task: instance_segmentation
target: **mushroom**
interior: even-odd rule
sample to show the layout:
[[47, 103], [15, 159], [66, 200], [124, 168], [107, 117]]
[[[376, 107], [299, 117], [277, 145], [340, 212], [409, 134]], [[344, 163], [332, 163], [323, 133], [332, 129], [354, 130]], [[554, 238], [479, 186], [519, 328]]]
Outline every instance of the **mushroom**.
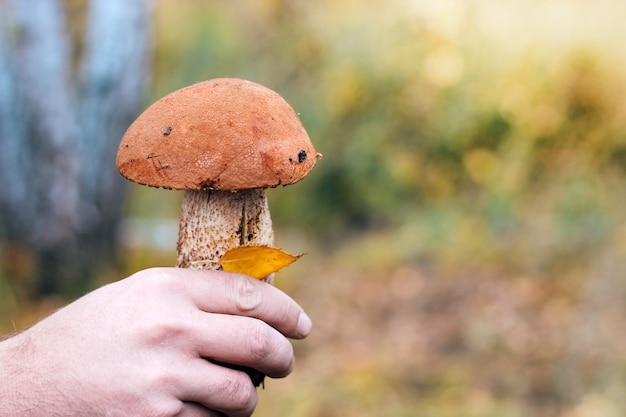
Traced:
[[[131, 124], [121, 141], [117, 156], [117, 166], [120, 173], [130, 181], [154, 187], [185, 190], [180, 217], [176, 265], [183, 268], [206, 269], [220, 269], [219, 260], [223, 254], [234, 247], [263, 245], [274, 246], [274, 235], [265, 190], [269, 187], [293, 184], [306, 176], [321, 155], [316, 152], [296, 112], [279, 94], [256, 83], [235, 78], [222, 78], [202, 82], [177, 90], [154, 103]], [[271, 283], [273, 275], [264, 279]]]
[[[133, 182], [154, 187], [185, 190], [180, 217], [176, 266], [184, 268], [220, 270], [219, 261], [222, 255], [232, 248], [245, 245], [254, 246], [259, 245], [274, 246], [274, 234], [265, 192], [266, 188], [292, 184], [305, 177], [321, 156], [315, 150], [295, 111], [279, 94], [256, 83], [238, 79], [224, 78], [201, 82], [178, 90], [155, 102], [131, 124], [121, 141], [117, 156], [117, 168], [122, 175]], [[264, 375], [258, 371], [228, 364], [222, 365], [247, 372], [256, 387], [263, 383]], [[263, 280], [272, 284], [272, 274]]]

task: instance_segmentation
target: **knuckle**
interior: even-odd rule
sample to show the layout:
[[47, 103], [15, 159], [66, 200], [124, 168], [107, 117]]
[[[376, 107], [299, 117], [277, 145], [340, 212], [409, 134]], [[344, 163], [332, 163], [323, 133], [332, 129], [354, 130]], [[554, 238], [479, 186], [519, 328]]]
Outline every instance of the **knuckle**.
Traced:
[[249, 336], [247, 337], [248, 345], [248, 350], [250, 355], [250, 359], [255, 363], [265, 360], [273, 351], [273, 347], [271, 329], [267, 326], [260, 323], [254, 322], [249, 331]]
[[[144, 276], [141, 280], [135, 283], [136, 290], [124, 296], [134, 299], [140, 297], [141, 301], [134, 300], [126, 313], [127, 323], [120, 328], [124, 333], [133, 335], [133, 339], [144, 345], [157, 346], [187, 338], [193, 330], [193, 323], [187, 319], [189, 312], [188, 306], [178, 304], [178, 308], [172, 309], [170, 303], [164, 303], [163, 294], [177, 294], [180, 285], [172, 274], [162, 273], [156, 273]], [[140, 282], [146, 279], [150, 281]]]
[[189, 338], [191, 324], [176, 315], [168, 315], [162, 314], [158, 310], [146, 312], [133, 326], [133, 332], [141, 343], [150, 346], [168, 346]]
[[154, 320], [150, 325], [146, 327], [146, 333], [150, 336], [149, 338], [154, 345], [162, 345], [168, 342], [179, 338], [186, 333], [181, 324], [177, 322], [166, 320]]
[[283, 337], [278, 337], [278, 333], [272, 328], [260, 322], [257, 322], [250, 327], [247, 338], [247, 351], [249, 364], [255, 367], [262, 367], [271, 377], [282, 377], [288, 375], [292, 370], [294, 363], [294, 357], [293, 346]]
[[[138, 394], [134, 405], [137, 407], [135, 415], [166, 416], [178, 415], [183, 409], [184, 404], [179, 400], [174, 397], [157, 395], [147, 396]], [[145, 371], [144, 376], [147, 389], [153, 392], [163, 391], [163, 389], [173, 390], [177, 387], [181, 386], [182, 378], [164, 367], [156, 367]]]
[[172, 273], [171, 269], [163, 268], [151, 268], [140, 271], [129, 277], [126, 281], [130, 286], [129, 290], [136, 294], [144, 298], [158, 296], [162, 294], [169, 294], [181, 292], [183, 282], [177, 274]]
[[280, 324], [280, 328], [284, 333], [292, 335], [293, 334], [297, 334], [297, 330], [300, 313], [300, 309], [291, 303], [286, 303], [281, 311], [278, 316], [281, 320]]
[[229, 407], [232, 412], [239, 414], [251, 414], [255, 408], [257, 403], [257, 392], [248, 375], [242, 372], [238, 372], [234, 377], [230, 378], [227, 382], [222, 385], [222, 389], [224, 397], [229, 399]]
[[232, 297], [236, 310], [244, 312], [254, 310], [261, 305], [263, 298], [262, 293], [258, 287], [252, 280], [252, 279], [242, 275], [237, 275], [229, 279]]
[[146, 415], [158, 417], [163, 416], [175, 416], [179, 415], [183, 412], [184, 406], [183, 401], [169, 401], [169, 402], [152, 399], [138, 399], [133, 405], [131, 410], [129, 410], [132, 414], [130, 415]]

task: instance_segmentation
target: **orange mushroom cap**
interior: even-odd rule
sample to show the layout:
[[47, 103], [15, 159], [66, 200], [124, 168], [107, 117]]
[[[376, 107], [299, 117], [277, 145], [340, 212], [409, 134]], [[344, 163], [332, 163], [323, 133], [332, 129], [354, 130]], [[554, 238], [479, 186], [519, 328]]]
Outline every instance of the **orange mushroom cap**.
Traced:
[[295, 183], [306, 176], [321, 155], [317, 154], [296, 112], [279, 94], [258, 84], [240, 79], [222, 78], [202, 82], [177, 90], [154, 103], [131, 124], [121, 141], [117, 156], [117, 166], [120, 173], [129, 180], [144, 185], [173, 189], [189, 189], [193, 190], [212, 189], [233, 191], [247, 189], [273, 187]]

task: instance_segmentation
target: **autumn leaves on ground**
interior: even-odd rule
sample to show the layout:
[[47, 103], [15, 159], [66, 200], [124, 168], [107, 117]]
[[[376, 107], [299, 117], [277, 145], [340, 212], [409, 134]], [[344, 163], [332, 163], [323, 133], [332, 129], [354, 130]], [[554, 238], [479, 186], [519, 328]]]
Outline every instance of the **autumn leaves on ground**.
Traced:
[[[370, 248], [355, 240], [346, 248], [316, 259], [305, 257], [279, 274], [277, 282], [302, 301], [315, 319], [315, 330], [309, 340], [297, 344], [298, 366], [295, 375], [288, 381], [270, 381], [262, 399], [273, 404], [260, 412], [308, 416], [376, 416], [383, 415], [420, 416], [573, 416], [614, 415], [621, 402], [606, 391], [623, 392], [623, 355], [626, 337], [620, 330], [625, 312], [622, 301], [626, 293], [618, 271], [626, 265], [622, 254], [608, 251], [593, 261], [576, 262], [571, 271], [559, 271], [555, 277], [499, 265], [488, 267], [470, 262], [461, 266], [447, 267], [439, 260], [418, 255], [411, 261], [374, 265], [363, 262], [357, 253], [367, 254]], [[305, 282], [290, 283], [305, 276]], [[384, 239], [379, 244], [390, 244]]]

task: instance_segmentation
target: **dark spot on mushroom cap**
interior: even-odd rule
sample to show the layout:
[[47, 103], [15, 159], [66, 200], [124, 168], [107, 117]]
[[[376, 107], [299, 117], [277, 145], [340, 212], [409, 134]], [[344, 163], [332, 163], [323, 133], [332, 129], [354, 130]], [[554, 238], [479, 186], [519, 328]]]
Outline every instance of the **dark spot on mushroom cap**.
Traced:
[[298, 162], [301, 163], [305, 161], [307, 157], [307, 154], [305, 150], [301, 150], [298, 155]]
[[168, 135], [171, 133], [172, 129], [172, 127], [171, 126], [167, 126], [167, 128], [163, 131], [163, 135], [167, 136]]

